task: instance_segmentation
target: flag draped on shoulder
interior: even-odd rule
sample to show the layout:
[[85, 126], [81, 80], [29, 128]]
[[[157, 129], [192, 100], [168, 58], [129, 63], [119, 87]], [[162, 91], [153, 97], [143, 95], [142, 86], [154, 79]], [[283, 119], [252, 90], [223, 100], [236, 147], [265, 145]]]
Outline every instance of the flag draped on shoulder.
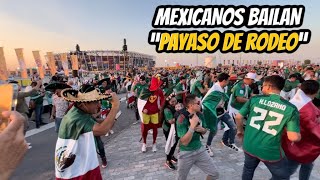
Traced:
[[[292, 104], [296, 106], [299, 111], [306, 105], [310, 102], [312, 103], [312, 99], [306, 95], [303, 91], [299, 89], [295, 95], [290, 101]], [[310, 110], [312, 110], [311, 108]]]
[[72, 107], [65, 117], [63, 119], [59, 131], [55, 152], [55, 174], [57, 180], [71, 179], [76, 180], [80, 180], [91, 179], [100, 180], [102, 179], [100, 171], [99, 164], [96, 151], [96, 147], [93, 133], [92, 129], [95, 122], [93, 120], [89, 114], [85, 114], [75, 107]]
[[147, 89], [143, 89], [140, 95], [141, 96], [137, 98], [137, 106], [141, 122], [143, 122], [143, 117], [142, 113], [143, 109], [146, 104], [148, 99], [152, 94], [150, 90], [146, 88]]
[[202, 102], [204, 118], [205, 119], [205, 123], [208, 129], [210, 129], [210, 131], [215, 131], [217, 130], [217, 126], [218, 120], [217, 110], [216, 110], [219, 104], [223, 101], [223, 103], [227, 101], [229, 99], [225, 93], [217, 91], [211, 91], [209, 95], [208, 93], [203, 100]]

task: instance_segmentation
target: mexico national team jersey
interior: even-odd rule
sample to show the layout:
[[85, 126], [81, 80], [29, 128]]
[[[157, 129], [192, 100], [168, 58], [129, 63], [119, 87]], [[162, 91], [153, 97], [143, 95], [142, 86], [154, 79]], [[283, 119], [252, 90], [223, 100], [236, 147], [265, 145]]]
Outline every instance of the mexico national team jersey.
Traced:
[[262, 160], [271, 162], [281, 160], [285, 155], [283, 150], [281, 147], [281, 136], [284, 128], [291, 132], [300, 132], [299, 119], [299, 113], [297, 109], [294, 105], [283, 99], [277, 94], [272, 94], [270, 95], [264, 95], [252, 97], [241, 109], [239, 113], [243, 116], [249, 115], [247, 120], [244, 138], [243, 148], [245, 152]]

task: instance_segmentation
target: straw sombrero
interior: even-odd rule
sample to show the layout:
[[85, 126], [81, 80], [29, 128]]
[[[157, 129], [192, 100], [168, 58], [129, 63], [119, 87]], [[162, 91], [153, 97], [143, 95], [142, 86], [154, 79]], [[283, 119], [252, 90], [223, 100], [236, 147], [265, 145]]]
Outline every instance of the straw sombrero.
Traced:
[[111, 95], [109, 94], [103, 94], [97, 89], [91, 90], [93, 91], [85, 92], [83, 93], [77, 90], [72, 89], [68, 88], [70, 89], [64, 89], [61, 93], [62, 97], [67, 101], [72, 102], [89, 102], [98, 101], [111, 98]]

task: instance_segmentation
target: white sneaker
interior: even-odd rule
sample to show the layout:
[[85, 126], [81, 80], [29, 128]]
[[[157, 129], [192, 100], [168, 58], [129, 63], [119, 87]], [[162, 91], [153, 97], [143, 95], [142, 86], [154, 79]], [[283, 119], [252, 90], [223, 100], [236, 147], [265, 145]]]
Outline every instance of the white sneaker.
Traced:
[[156, 152], [157, 150], [156, 144], [153, 144], [152, 149], [153, 152]]
[[142, 148], [143, 149], [141, 149], [143, 153], [146, 152], [146, 145], [147, 144], [143, 143]]
[[206, 149], [210, 157], [213, 157], [214, 155], [209, 145], [208, 147], [206, 144]]
[[110, 133], [111, 135], [115, 133], [114, 132], [113, 130], [110, 130]]
[[138, 120], [134, 122], [133, 125], [135, 125], [141, 122]]
[[104, 136], [108, 137], [109, 135], [109, 133], [108, 133]]
[[153, 130], [149, 130], [148, 133], [152, 135], [153, 134]]
[[234, 144], [230, 144], [229, 147], [234, 150], [238, 152], [243, 152], [243, 150], [242, 149], [238, 147], [233, 143]]

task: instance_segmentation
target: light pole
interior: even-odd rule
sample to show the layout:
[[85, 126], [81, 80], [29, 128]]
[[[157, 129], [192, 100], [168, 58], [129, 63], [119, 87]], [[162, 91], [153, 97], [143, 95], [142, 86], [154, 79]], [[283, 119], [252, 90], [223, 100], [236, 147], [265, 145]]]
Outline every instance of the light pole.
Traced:
[[123, 51], [124, 55], [124, 72], [126, 76], [126, 62], [127, 50], [126, 39], [124, 39]]

